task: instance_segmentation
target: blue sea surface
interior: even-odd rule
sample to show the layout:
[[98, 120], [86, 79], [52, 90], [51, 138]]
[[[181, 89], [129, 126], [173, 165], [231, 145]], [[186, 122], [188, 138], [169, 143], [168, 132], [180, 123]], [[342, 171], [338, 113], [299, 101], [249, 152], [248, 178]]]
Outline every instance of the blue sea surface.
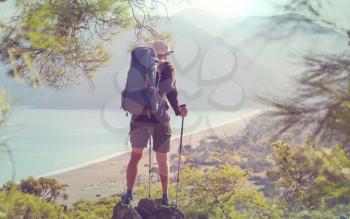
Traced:
[[[9, 180], [18, 180], [32, 176], [45, 176], [66, 171], [107, 159], [130, 150], [130, 143], [126, 144], [128, 137], [130, 116], [127, 117], [124, 112], [115, 110], [71, 110], [39, 109], [27, 107], [15, 107], [4, 128], [0, 128], [0, 142], [6, 143], [0, 147], [0, 185]], [[213, 111], [191, 111], [185, 121], [185, 134], [192, 133], [211, 128], [240, 119], [259, 112], [259, 110], [250, 108], [231, 112]], [[173, 138], [179, 136], [181, 124], [181, 118], [172, 116], [171, 123], [173, 134]]]

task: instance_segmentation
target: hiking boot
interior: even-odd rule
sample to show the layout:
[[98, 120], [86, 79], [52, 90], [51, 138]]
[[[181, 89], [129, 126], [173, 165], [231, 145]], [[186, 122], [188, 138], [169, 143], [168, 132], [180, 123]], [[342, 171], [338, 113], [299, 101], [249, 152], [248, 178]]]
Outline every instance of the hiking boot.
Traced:
[[126, 207], [130, 207], [133, 200], [133, 197], [131, 196], [125, 195], [122, 197], [121, 204], [122, 206]]
[[169, 199], [164, 199], [164, 197], [161, 201], [161, 207], [164, 208], [170, 208], [171, 207], [171, 203]]

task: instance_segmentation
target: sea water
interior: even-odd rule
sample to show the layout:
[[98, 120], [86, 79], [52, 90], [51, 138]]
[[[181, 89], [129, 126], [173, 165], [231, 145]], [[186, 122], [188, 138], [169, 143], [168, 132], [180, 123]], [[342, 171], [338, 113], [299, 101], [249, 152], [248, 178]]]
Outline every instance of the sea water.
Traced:
[[[120, 154], [130, 151], [130, 143], [128, 143], [128, 134], [129, 130], [130, 116], [126, 116], [124, 112], [116, 110], [69, 110], [41, 109], [26, 107], [16, 107], [9, 116], [5, 127], [0, 128], [0, 185], [9, 180], [20, 181], [18, 180], [32, 176], [46, 176], [63, 172], [108, 159]], [[184, 134], [192, 133], [222, 125], [237, 120], [238, 120], [260, 112], [256, 109], [248, 108], [231, 112], [198, 110], [190, 112], [184, 123]], [[171, 121], [171, 125], [174, 137], [180, 136], [181, 118], [172, 116]]]

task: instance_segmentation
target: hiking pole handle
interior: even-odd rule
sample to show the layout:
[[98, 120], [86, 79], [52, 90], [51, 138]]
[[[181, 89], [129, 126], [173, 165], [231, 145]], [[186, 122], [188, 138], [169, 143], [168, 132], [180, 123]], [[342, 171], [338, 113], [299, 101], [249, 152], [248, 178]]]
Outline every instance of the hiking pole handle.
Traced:
[[[180, 140], [179, 153], [181, 156], [182, 146], [183, 136], [184, 122], [184, 117], [182, 117], [181, 127]], [[179, 106], [181, 107], [179, 108], [184, 108], [188, 105], [185, 104], [183, 104]]]

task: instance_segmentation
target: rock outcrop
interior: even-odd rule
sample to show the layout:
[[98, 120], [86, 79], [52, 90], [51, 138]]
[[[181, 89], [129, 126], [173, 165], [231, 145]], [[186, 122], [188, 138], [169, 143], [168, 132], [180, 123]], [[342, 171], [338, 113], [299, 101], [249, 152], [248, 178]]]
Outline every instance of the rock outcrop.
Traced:
[[128, 207], [122, 206], [120, 202], [114, 207], [113, 212], [113, 214], [112, 219], [142, 219], [142, 218], [138, 212], [132, 207]]
[[143, 199], [141, 200], [140, 200], [137, 207], [125, 207], [123, 206], [119, 203], [115, 206], [112, 219], [168, 219], [184, 219], [184, 215], [180, 210], [175, 207], [166, 208], [162, 208], [160, 204], [160, 199], [154, 200], [147, 199]]

